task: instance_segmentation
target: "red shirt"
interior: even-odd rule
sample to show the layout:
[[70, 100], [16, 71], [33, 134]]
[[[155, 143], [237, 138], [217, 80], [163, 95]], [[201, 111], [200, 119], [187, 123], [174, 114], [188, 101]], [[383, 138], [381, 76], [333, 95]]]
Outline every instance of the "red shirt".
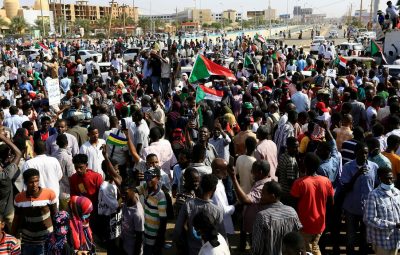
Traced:
[[103, 181], [103, 179], [101, 175], [89, 169], [88, 169], [85, 175], [82, 176], [77, 173], [73, 174], [69, 179], [70, 183], [70, 195], [83, 196], [89, 198], [94, 205], [94, 209], [97, 207], [98, 195], [99, 190], [101, 185]]
[[331, 183], [329, 179], [323, 176], [306, 176], [296, 180], [293, 185], [291, 191], [292, 196], [299, 199], [298, 208], [298, 212], [299, 218], [303, 226], [302, 231], [308, 234], [320, 234], [324, 231], [325, 227], [326, 205], [328, 197], [334, 197], [334, 191]]

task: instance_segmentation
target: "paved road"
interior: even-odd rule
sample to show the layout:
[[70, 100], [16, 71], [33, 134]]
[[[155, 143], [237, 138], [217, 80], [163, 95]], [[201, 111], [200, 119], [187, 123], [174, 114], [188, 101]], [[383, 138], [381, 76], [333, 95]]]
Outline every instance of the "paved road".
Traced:
[[[307, 50], [309, 48], [312, 41], [311, 34], [311, 30], [308, 30], [304, 32], [301, 40], [298, 39], [298, 33], [292, 35], [292, 39], [287, 39], [283, 42], [289, 46], [296, 45], [296, 48], [302, 47]], [[343, 30], [338, 30], [339, 38], [333, 39], [335, 46], [336, 45], [338, 45], [344, 42], [347, 42], [347, 39], [343, 37]], [[323, 37], [324, 35], [327, 40], [332, 40], [332, 39], [328, 39], [329, 33], [332, 29], [332, 27], [330, 26], [326, 26], [321, 30], [321, 34]]]

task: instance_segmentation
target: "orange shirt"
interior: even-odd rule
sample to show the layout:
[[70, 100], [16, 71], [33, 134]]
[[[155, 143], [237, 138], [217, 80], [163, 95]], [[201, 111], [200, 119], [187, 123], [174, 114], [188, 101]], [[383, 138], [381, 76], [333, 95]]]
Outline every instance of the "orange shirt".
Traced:
[[383, 155], [389, 159], [392, 165], [392, 170], [394, 179], [397, 179], [397, 175], [400, 174], [400, 156], [394, 153], [382, 152]]

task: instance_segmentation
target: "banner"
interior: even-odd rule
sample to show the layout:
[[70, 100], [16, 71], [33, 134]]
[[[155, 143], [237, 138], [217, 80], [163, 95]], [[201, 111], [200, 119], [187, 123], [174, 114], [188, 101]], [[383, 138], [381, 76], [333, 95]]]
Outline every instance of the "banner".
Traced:
[[332, 69], [328, 69], [326, 72], [326, 75], [327, 77], [336, 78], [336, 70]]
[[47, 92], [49, 101], [49, 105], [54, 105], [58, 106], [60, 103], [61, 97], [61, 93], [59, 85], [59, 80], [57, 79], [53, 79], [49, 78], [45, 80], [45, 85]]

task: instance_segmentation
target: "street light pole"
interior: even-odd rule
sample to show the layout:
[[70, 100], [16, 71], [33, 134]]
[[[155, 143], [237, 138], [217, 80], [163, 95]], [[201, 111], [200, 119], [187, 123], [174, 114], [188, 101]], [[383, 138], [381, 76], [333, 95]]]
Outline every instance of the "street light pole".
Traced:
[[42, 25], [43, 33], [42, 38], [46, 37], [45, 36], [45, 29], [44, 20], [43, 11], [42, 0], [40, 0], [41, 17], [42, 21]]
[[269, 0], [269, 36], [271, 39], [272, 33], [272, 23], [271, 19], [272, 21], [271, 13], [272, 9], [271, 11], [271, 0]]

